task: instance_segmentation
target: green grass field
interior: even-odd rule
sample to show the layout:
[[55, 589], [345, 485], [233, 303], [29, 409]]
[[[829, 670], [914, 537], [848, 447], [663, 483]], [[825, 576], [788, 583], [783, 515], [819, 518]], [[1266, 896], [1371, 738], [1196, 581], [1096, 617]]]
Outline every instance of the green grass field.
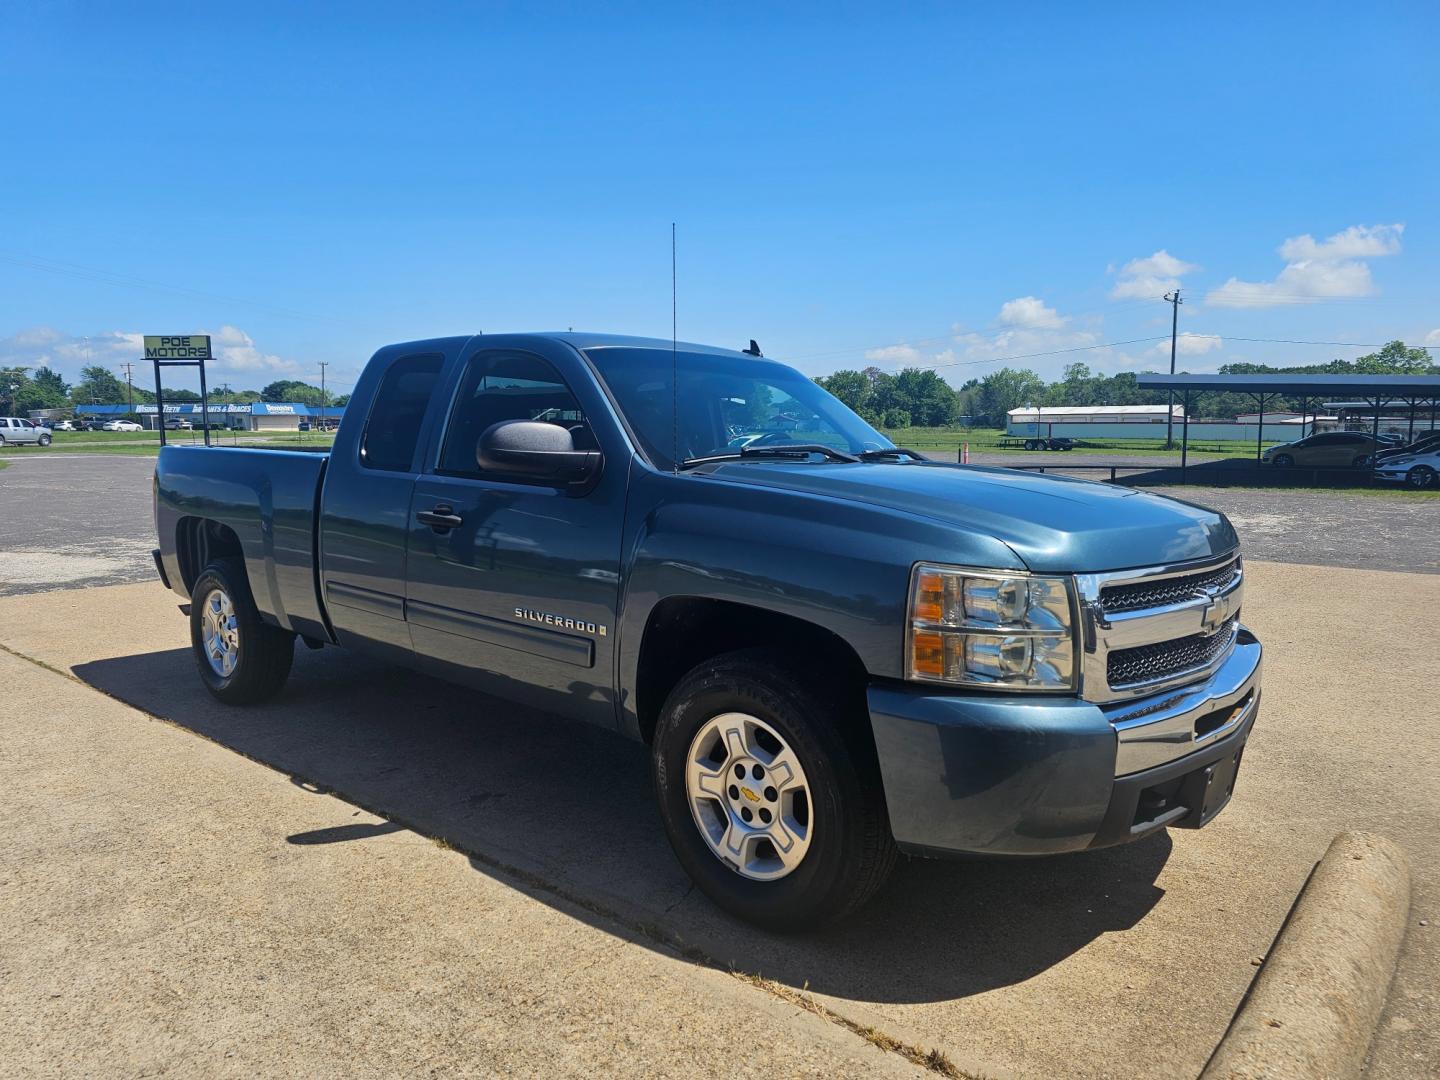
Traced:
[[[160, 448], [159, 432], [56, 432], [51, 447], [8, 445], [0, 449], [0, 455], [9, 456], [40, 453], [71, 453], [146, 456], [157, 456]], [[211, 431], [212, 444], [223, 446], [309, 447], [326, 446], [333, 443], [334, 433], [306, 432], [257, 432]], [[176, 431], [167, 433], [167, 442], [172, 445], [204, 445], [203, 431]]]

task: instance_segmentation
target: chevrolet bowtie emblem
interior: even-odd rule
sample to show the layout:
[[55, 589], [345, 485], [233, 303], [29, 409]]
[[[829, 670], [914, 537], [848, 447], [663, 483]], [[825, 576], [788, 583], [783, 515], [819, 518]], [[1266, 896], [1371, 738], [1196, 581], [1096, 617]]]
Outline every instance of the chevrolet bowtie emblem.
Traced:
[[1202, 631], [1207, 636], [1212, 635], [1219, 631], [1228, 619], [1229, 613], [1229, 598], [1208, 594], [1210, 599], [1202, 614]]

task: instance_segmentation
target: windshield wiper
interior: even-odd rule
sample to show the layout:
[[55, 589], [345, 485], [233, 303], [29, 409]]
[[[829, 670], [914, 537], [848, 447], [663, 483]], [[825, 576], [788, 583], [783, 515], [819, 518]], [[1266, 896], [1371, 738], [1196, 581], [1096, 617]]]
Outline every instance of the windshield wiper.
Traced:
[[853, 463], [860, 462], [862, 458], [822, 444], [783, 444], [770, 446], [748, 447], [735, 451], [687, 459], [680, 464], [679, 469], [687, 469], [707, 464], [748, 459], [783, 458], [801, 458], [819, 454], [829, 461]]
[[907, 458], [918, 461], [929, 461], [922, 454], [911, 449], [900, 447], [865, 450], [858, 455], [859, 460], [864, 462], [879, 461], [888, 458]]

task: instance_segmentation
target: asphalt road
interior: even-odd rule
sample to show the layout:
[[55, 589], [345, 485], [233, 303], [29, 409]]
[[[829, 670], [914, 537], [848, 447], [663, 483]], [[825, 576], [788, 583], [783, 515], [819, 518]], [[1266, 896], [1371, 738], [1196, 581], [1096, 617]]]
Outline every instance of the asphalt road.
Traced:
[[17, 453], [6, 458], [9, 467], [0, 471], [0, 596], [76, 587], [126, 583], [154, 579], [155, 573], [149, 552], [155, 547], [151, 485], [155, 464], [154, 457], [90, 456], [70, 454]]

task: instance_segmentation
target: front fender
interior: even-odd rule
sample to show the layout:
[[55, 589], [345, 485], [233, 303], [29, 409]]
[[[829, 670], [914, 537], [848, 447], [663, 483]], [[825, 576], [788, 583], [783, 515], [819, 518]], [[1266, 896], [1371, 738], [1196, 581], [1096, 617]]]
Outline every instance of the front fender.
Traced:
[[914, 562], [933, 559], [998, 569], [1024, 569], [1017, 555], [997, 539], [964, 533], [942, 523], [883, 508], [806, 493], [737, 484], [700, 475], [659, 473], [640, 465], [633, 471], [624, 538], [625, 582], [619, 614], [616, 659], [622, 730], [639, 733], [635, 696], [643, 638], [654, 607], [671, 596], [699, 596], [742, 604], [807, 621], [843, 639], [855, 652], [871, 677], [901, 678], [908, 584]]

